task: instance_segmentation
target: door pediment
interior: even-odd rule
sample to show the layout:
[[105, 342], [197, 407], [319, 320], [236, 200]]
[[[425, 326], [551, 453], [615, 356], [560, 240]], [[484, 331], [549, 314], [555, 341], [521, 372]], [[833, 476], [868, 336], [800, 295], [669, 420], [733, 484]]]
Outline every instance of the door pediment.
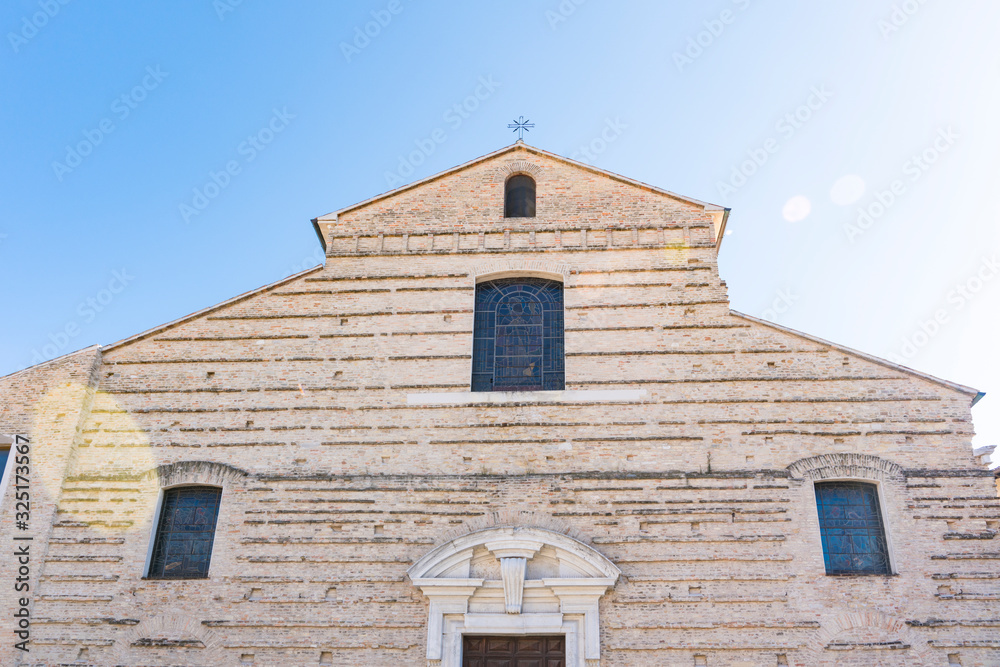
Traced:
[[566, 634], [567, 666], [582, 667], [599, 658], [599, 600], [618, 580], [621, 572], [612, 562], [591, 547], [559, 533], [534, 527], [496, 527], [461, 536], [432, 550], [408, 569], [408, 576], [430, 601], [428, 624], [427, 658], [448, 667], [461, 665], [462, 634], [485, 632], [508, 635]]

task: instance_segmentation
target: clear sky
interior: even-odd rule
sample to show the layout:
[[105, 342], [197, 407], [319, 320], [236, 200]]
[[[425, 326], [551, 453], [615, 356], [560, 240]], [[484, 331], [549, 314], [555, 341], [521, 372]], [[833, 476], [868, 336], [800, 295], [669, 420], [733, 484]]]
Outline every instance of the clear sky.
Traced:
[[527, 142], [688, 196], [733, 207], [720, 262], [734, 308], [990, 393], [974, 410], [978, 445], [1000, 443], [1000, 356], [996, 348], [1000, 300], [1000, 232], [996, 191], [1000, 175], [1000, 2], [918, 0], [611, 2], [572, 0], [483, 2], [203, 0], [199, 2], [90, 3], [79, 0], [8, 0], [0, 5], [0, 262], [0, 296], [6, 322], [0, 334], [0, 375], [95, 343], [108, 344], [322, 262], [310, 219], [505, 146], [515, 139], [506, 125], [521, 114], [535, 123]]

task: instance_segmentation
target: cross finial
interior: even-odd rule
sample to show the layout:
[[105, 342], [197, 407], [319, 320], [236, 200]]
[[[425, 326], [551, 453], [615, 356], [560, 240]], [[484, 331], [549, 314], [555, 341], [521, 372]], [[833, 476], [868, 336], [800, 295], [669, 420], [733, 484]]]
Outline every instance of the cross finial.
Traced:
[[508, 125], [508, 128], [512, 128], [513, 132], [517, 132], [519, 135], [519, 140], [523, 140], [523, 133], [528, 131], [536, 125], [524, 119], [523, 115]]

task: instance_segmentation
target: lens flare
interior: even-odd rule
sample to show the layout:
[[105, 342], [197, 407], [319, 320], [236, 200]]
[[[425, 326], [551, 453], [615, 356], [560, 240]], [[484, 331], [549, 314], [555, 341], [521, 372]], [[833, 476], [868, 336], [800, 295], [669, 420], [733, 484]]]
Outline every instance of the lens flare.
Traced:
[[865, 192], [866, 188], [865, 181], [859, 176], [855, 174], [848, 174], [838, 179], [832, 186], [830, 190], [830, 197], [834, 204], [844, 206], [849, 205], [855, 202], [861, 198]]
[[782, 214], [785, 220], [792, 223], [795, 223], [805, 219], [811, 213], [811, 204], [809, 199], [804, 196], [801, 195], [790, 198], [785, 204], [782, 210]]

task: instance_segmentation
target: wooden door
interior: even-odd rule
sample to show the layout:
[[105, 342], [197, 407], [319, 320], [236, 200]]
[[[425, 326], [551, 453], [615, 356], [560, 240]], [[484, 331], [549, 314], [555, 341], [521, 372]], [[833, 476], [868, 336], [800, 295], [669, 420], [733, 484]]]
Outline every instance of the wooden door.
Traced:
[[464, 635], [463, 640], [463, 667], [566, 667], [565, 646], [565, 637], [561, 635], [557, 636], [525, 636], [515, 637], [493, 636], [476, 636]]

